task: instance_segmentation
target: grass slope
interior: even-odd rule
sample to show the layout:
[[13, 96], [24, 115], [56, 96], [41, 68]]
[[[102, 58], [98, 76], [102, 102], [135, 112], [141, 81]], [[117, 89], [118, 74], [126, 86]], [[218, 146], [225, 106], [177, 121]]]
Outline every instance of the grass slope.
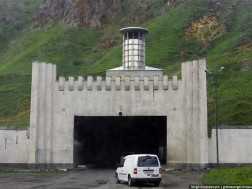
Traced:
[[[219, 74], [220, 80], [218, 89], [219, 103], [219, 124], [252, 124], [252, 119], [250, 115], [252, 114], [252, 92], [251, 68], [241, 72], [241, 69], [252, 64], [252, 47], [251, 43], [252, 35], [252, 22], [252, 5], [246, 5], [232, 1], [222, 1], [223, 7], [218, 17], [227, 27], [227, 32], [219, 39], [209, 44], [208, 50], [202, 50], [202, 45], [194, 39], [186, 40], [184, 36], [186, 28], [190, 26], [191, 22], [205, 15], [212, 15], [209, 2], [205, 0], [188, 0], [162, 15], [139, 25], [145, 27], [150, 31], [146, 39], [147, 49], [146, 59], [148, 66], [163, 68], [164, 72], [170, 77], [175, 74], [180, 75], [180, 66], [183, 61], [206, 57], [208, 68], [214, 72], [221, 66], [225, 66], [225, 70]], [[111, 24], [100, 30], [95, 30], [79, 28], [68, 28], [58, 25], [48, 30], [31, 31], [27, 30], [6, 45], [4, 50], [0, 55], [0, 102], [1, 106], [0, 115], [0, 125], [24, 125], [28, 126], [29, 120], [31, 64], [36, 60], [57, 64], [57, 71], [58, 75], [84, 75], [104, 75], [106, 69], [116, 67], [121, 65], [121, 37], [118, 31], [122, 26], [117, 26]], [[213, 87], [210, 83], [211, 79], [209, 77], [209, 126], [214, 125], [214, 110]], [[113, 40], [113, 45], [104, 46], [104, 42]]]
[[41, 2], [43, 0], [21, 0], [14, 2], [12, 2], [8, 0], [2, 0], [1, 3], [0, 8], [0, 12], [4, 15], [2, 19], [0, 19], [0, 54], [1, 54], [6, 51], [6, 46], [21, 35], [23, 33], [22, 29], [25, 28], [29, 27], [29, 26], [31, 22], [33, 13]]
[[[218, 95], [219, 101], [219, 124], [240, 125], [251, 125], [252, 121], [252, 68], [252, 42], [251, 44], [252, 36], [252, 5], [240, 4], [239, 3], [231, 9], [233, 9], [229, 15], [232, 19], [229, 24], [230, 26], [229, 31], [215, 43], [213, 47], [207, 54], [208, 65], [210, 69], [219, 74]], [[209, 121], [210, 125], [213, 125], [214, 116], [213, 103], [209, 100]], [[226, 67], [220, 74], [217, 70], [222, 66]], [[213, 91], [209, 89], [209, 97], [213, 99]], [[209, 83], [210, 89], [214, 87]]]
[[244, 186], [248, 185], [252, 185], [252, 167], [250, 166], [243, 166], [245, 167], [229, 168], [221, 168], [215, 169], [210, 171], [204, 175], [202, 180], [204, 184], [209, 185], [240, 185]]

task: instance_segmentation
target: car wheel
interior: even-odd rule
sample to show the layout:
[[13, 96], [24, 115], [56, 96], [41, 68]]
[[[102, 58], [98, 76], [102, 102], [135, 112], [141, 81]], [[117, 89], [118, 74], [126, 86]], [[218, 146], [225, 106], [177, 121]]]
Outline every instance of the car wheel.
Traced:
[[154, 186], [158, 187], [160, 184], [160, 182], [154, 182]]
[[133, 185], [133, 184], [130, 174], [128, 177], [128, 184], [131, 188]]
[[120, 182], [119, 178], [117, 173], [115, 174], [116, 182], [117, 183], [119, 184]]

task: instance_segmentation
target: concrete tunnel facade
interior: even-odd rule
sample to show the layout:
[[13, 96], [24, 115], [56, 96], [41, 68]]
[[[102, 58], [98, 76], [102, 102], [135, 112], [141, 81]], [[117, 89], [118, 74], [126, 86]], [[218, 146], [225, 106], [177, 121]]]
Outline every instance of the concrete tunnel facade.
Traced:
[[166, 76], [142, 76], [140, 72], [139, 77], [135, 75], [133, 77], [129, 76], [120, 77], [107, 74], [105, 81], [99, 76], [95, 79], [90, 76], [85, 80], [80, 76], [76, 80], [70, 76], [67, 81], [63, 76], [56, 80], [56, 66], [51, 64], [33, 62], [32, 87], [32, 95], [30, 129], [29, 163], [34, 163], [70, 166], [74, 166], [74, 128], [76, 116], [92, 117], [99, 116], [109, 117], [118, 116], [126, 117], [135, 116], [162, 116], [166, 118], [166, 131], [165, 158], [167, 165], [204, 166], [208, 163], [207, 111], [206, 83], [205, 66], [205, 59], [182, 63], [182, 80], [178, 80], [174, 75], [171, 80]]

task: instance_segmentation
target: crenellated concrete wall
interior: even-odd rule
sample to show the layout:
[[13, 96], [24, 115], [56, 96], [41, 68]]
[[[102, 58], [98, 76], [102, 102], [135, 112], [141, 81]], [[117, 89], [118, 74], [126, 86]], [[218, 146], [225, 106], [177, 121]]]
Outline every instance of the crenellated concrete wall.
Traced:
[[[72, 91], [76, 90], [81, 91], [85, 90], [92, 91], [103, 91], [101, 90], [111, 91], [115, 90], [117, 91], [122, 90], [120, 91], [139, 90], [151, 90], [152, 87], [155, 90], [168, 90], [170, 84], [170, 89], [173, 90], [178, 90], [178, 81], [177, 76], [174, 76], [171, 81], [170, 79], [168, 82], [168, 77], [164, 76], [160, 78], [159, 76], [155, 76], [154, 75], [153, 80], [150, 80], [148, 76], [143, 77], [143, 79], [140, 79], [140, 77], [134, 77], [132, 80], [130, 77], [126, 77], [122, 78], [120, 77], [115, 77], [114, 81], [111, 77], [107, 77], [104, 81], [101, 76], [97, 76], [95, 79], [91, 76], [88, 76], [86, 80], [81, 76], [79, 76], [76, 81], [74, 77], [69, 77], [67, 81], [64, 77], [59, 77], [58, 88], [59, 91]], [[150, 86], [153, 85], [153, 87]]]
[[78, 78], [70, 77], [69, 78], [59, 77], [58, 82], [56, 79], [56, 69], [55, 65], [35, 62], [33, 64], [31, 106], [30, 134], [29, 157], [29, 163], [50, 164], [66, 164], [71, 166], [73, 163], [73, 142], [74, 116], [118, 116], [120, 111], [125, 116], [167, 116], [167, 163], [172, 166], [181, 165], [200, 165], [205, 166], [208, 162], [207, 117], [206, 92], [206, 76], [204, 71], [206, 67], [205, 59], [197, 61], [188, 62], [182, 63], [182, 80], [178, 80], [177, 76], [170, 77], [162, 75], [160, 71], [155, 72], [149, 77], [144, 74], [137, 76], [137, 72], [130, 76], [124, 75], [122, 78], [114, 74], [103, 79], [99, 76], [95, 78], [91, 76], [84, 78], [80, 75]]

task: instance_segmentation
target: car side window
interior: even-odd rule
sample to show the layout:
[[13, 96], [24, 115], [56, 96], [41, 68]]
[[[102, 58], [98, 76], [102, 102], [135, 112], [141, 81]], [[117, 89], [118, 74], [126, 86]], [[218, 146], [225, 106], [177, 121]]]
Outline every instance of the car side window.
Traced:
[[125, 159], [124, 159], [120, 162], [120, 166], [123, 167], [124, 167]]

